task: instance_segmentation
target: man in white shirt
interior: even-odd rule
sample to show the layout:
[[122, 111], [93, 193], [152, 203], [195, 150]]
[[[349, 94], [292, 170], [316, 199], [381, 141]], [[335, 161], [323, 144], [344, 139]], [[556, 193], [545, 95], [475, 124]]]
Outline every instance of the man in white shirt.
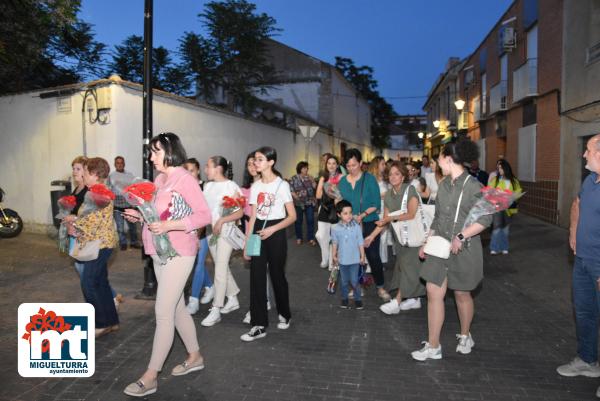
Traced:
[[420, 176], [422, 177], [426, 177], [426, 174], [432, 172], [432, 167], [431, 169], [429, 158], [427, 155], [423, 155], [422, 160], [421, 172]]

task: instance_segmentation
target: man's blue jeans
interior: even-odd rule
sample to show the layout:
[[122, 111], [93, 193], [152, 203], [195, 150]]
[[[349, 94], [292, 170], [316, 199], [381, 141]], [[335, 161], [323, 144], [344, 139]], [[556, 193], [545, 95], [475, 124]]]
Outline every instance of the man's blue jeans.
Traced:
[[359, 264], [352, 264], [350, 265], [340, 265], [341, 295], [343, 300], [347, 300], [349, 293], [349, 285], [354, 289], [354, 297], [355, 301], [361, 301], [361, 292], [360, 287], [358, 283]]
[[132, 223], [125, 220], [121, 214], [121, 210], [115, 209], [113, 214], [116, 224], [119, 237], [119, 244], [122, 246], [127, 244], [127, 239], [125, 233], [125, 229], [124, 224], [127, 222], [130, 239], [130, 245], [136, 245], [138, 244], [136, 223]]
[[314, 206], [306, 206], [303, 208], [299, 206], [295, 206], [297, 217], [295, 224], [295, 230], [296, 238], [303, 241], [303, 229], [302, 231], [303, 223], [303, 214], [306, 214], [307, 228], [307, 241], [313, 240], [315, 239], [314, 220]]
[[212, 287], [213, 283], [206, 269], [205, 262], [209, 249], [207, 238], [200, 239], [200, 248], [197, 255], [193, 276], [191, 296], [195, 298], [199, 298], [201, 291], [203, 287]]
[[577, 342], [577, 353], [580, 358], [587, 363], [595, 363], [598, 359], [598, 321], [600, 314], [600, 293], [597, 280], [600, 279], [600, 260], [592, 260], [576, 257], [573, 272], [573, 299], [575, 310]]

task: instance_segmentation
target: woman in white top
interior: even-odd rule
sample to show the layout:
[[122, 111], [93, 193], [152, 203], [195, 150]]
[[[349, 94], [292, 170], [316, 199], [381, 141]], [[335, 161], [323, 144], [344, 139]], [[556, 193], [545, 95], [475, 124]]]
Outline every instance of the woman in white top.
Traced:
[[[226, 225], [233, 224], [243, 216], [243, 208], [224, 217], [222, 203], [225, 196], [236, 198], [242, 197], [240, 187], [232, 179], [232, 165], [223, 156], [214, 156], [209, 158], [205, 168], [206, 175], [209, 182], [205, 184], [204, 194], [212, 216], [211, 234], [208, 238], [210, 251], [215, 265], [214, 282], [215, 293], [212, 307], [207, 317], [200, 323], [204, 326], [211, 326], [221, 321], [221, 315], [239, 309], [239, 302], [236, 296], [240, 291], [231, 272], [229, 265], [232, 247], [226, 239], [220, 234]], [[227, 303], [224, 302], [227, 295]]]
[[291, 317], [289, 302], [288, 284], [285, 274], [285, 266], [287, 254], [287, 246], [286, 227], [294, 223], [296, 219], [296, 213], [289, 185], [274, 168], [277, 158], [275, 149], [268, 147], [262, 147], [256, 151], [254, 161], [256, 169], [261, 175], [261, 180], [252, 184], [250, 201], [252, 212], [249, 224], [249, 233], [259, 234], [261, 239], [260, 250], [260, 255], [248, 257], [246, 248], [244, 252], [244, 257], [251, 261], [250, 294], [251, 330], [241, 336], [241, 341], [252, 341], [265, 337], [268, 320], [266, 289], [267, 281], [266, 275], [268, 270], [272, 282], [279, 319], [277, 327], [283, 330], [289, 328]]

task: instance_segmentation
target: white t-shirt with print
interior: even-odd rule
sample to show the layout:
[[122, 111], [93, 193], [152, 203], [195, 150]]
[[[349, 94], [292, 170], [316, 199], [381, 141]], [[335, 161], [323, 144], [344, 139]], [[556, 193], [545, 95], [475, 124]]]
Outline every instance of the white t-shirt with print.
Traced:
[[203, 192], [212, 216], [212, 224], [215, 224], [222, 214], [222, 204], [224, 196], [235, 197], [241, 197], [241, 191], [238, 185], [234, 181], [228, 180], [219, 182], [211, 181], [205, 184]]
[[282, 219], [287, 216], [285, 204], [293, 201], [288, 182], [283, 180], [278, 176], [273, 182], [266, 184], [260, 180], [254, 183], [251, 188], [250, 205], [256, 205], [257, 210], [256, 217], [261, 220], [273, 220]]

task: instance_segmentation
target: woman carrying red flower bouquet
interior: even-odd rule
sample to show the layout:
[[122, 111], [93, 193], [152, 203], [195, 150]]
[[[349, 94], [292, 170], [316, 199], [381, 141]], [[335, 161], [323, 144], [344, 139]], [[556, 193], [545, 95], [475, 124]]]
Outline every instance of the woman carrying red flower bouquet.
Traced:
[[110, 171], [110, 166], [105, 159], [96, 157], [87, 159], [84, 166], [83, 180], [87, 188], [84, 202], [79, 206], [77, 218], [69, 226], [69, 234], [76, 237], [76, 246], [83, 246], [92, 241], [100, 241], [97, 259], [81, 262], [81, 271], [80, 276], [82, 290], [86, 301], [94, 306], [95, 310], [96, 332], [96, 337], [109, 333], [118, 329], [119, 321], [111, 287], [108, 280], [107, 263], [112, 253], [113, 248], [117, 246], [117, 236], [113, 214], [113, 204], [114, 194], [103, 185]]
[[[154, 181], [156, 189], [153, 202], [156, 210], [161, 217], [160, 221], [143, 224], [142, 235], [145, 252], [152, 257], [158, 284], [155, 307], [156, 321], [156, 328], [150, 362], [146, 371], [137, 381], [127, 386], [124, 390], [125, 394], [139, 398], [157, 392], [157, 375], [161, 370], [172, 346], [176, 329], [186, 348], [188, 356], [184, 362], [174, 367], [170, 373], [174, 376], [181, 376], [204, 368], [204, 361], [200, 351], [194, 323], [186, 308], [183, 291], [194, 264], [199, 245], [196, 230], [210, 223], [210, 212], [196, 178], [182, 167], [187, 158], [185, 150], [178, 136], [172, 133], [162, 133], [150, 140], [151, 159], [158, 174]], [[166, 258], [160, 258], [154, 245], [153, 236], [166, 234], [176, 254]], [[142, 220], [140, 212], [133, 209], [125, 209], [125, 218], [132, 222]]]
[[233, 249], [231, 245], [222, 235], [222, 231], [227, 227], [243, 217], [243, 205], [239, 205], [236, 201], [241, 197], [241, 191], [238, 185], [232, 181], [232, 164], [221, 156], [213, 156], [208, 159], [205, 170], [206, 176], [209, 181], [205, 184], [204, 193], [206, 200], [211, 212], [212, 222], [208, 231], [209, 235], [208, 239], [210, 252], [213, 259], [215, 268], [214, 277], [214, 283], [215, 293], [210, 311], [206, 318], [202, 320], [201, 325], [206, 326], [212, 326], [220, 321], [222, 316], [240, 308], [237, 296], [240, 290], [231, 272], [229, 265], [231, 254]]

